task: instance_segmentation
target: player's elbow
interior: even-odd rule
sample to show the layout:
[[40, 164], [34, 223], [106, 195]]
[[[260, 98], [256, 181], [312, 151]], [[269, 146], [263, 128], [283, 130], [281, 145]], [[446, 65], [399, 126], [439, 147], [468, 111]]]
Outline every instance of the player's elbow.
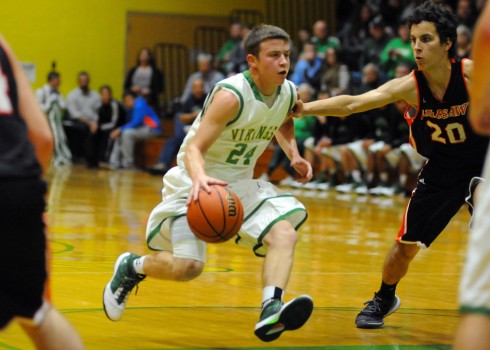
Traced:
[[348, 116], [357, 112], [357, 110], [356, 106], [352, 103], [348, 104], [343, 109], [340, 116], [343, 117]]

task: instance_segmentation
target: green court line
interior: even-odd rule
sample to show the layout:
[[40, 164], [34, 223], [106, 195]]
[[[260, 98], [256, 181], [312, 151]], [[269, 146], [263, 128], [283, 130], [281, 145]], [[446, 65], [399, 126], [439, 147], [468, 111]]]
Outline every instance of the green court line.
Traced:
[[270, 347], [264, 348], [260, 347], [248, 348], [228, 348], [230, 347], [222, 348], [175, 348], [171, 349], [165, 348], [155, 349], [157, 348], [139, 349], [137, 350], [450, 350], [452, 345], [446, 344], [426, 344], [424, 345], [374, 345], [334, 346], [312, 346], [290, 347]]
[[[397, 314], [424, 315], [424, 316], [445, 317], [458, 318], [460, 317], [458, 309], [434, 309], [412, 308], [405, 308], [397, 310]], [[126, 310], [137, 310], [160, 309], [261, 309], [257, 306], [140, 306], [138, 307], [126, 307]], [[60, 311], [64, 314], [69, 314], [93, 312], [98, 312], [103, 311], [103, 308], [84, 308], [82, 309], [61, 309]], [[353, 307], [315, 307], [314, 310], [338, 311], [343, 312], [354, 312], [359, 310], [359, 308]], [[442, 312], [454, 312], [454, 315], [446, 315], [438, 314], [437, 311]]]
[[0, 349], [15, 350], [22, 350], [22, 349], [14, 347], [10, 345], [3, 343], [0, 342]]
[[61, 250], [55, 250], [53, 249], [51, 253], [54, 255], [56, 254], [60, 254], [72, 251], [74, 250], [74, 246], [69, 244], [65, 243], [55, 240], [50, 239], [49, 241], [53, 244], [60, 245], [63, 247]]

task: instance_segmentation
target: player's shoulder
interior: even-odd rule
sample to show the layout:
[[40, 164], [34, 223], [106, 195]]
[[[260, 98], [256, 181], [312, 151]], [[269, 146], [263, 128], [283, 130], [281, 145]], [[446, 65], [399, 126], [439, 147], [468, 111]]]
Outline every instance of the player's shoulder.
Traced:
[[400, 100], [407, 100], [407, 97], [414, 91], [416, 91], [416, 79], [414, 74], [412, 70], [412, 72], [404, 76], [397, 78], [392, 79], [382, 85], [379, 89], [385, 91], [383, 92], [388, 92], [395, 97]]

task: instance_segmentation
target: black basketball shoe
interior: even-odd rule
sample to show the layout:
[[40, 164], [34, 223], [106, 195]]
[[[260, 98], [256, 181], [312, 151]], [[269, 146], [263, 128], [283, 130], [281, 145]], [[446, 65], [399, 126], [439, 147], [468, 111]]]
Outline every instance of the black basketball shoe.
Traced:
[[381, 328], [384, 324], [384, 318], [398, 310], [401, 304], [399, 297], [395, 295], [394, 299], [388, 300], [382, 300], [375, 292], [374, 298], [364, 303], [366, 306], [357, 316], [355, 321], [357, 328]]

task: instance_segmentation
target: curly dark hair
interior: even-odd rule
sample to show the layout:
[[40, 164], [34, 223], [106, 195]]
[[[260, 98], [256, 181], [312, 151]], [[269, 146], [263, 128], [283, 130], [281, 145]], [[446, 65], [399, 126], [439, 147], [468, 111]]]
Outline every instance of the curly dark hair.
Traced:
[[458, 24], [458, 19], [451, 11], [442, 5], [435, 3], [432, 1], [425, 1], [414, 10], [412, 14], [408, 17], [407, 22], [410, 29], [413, 24], [418, 24], [424, 21], [433, 23], [439, 36], [441, 44], [445, 43], [449, 40], [452, 44], [448, 52], [448, 57], [454, 57], [456, 54], [456, 45], [457, 33], [456, 29]]

